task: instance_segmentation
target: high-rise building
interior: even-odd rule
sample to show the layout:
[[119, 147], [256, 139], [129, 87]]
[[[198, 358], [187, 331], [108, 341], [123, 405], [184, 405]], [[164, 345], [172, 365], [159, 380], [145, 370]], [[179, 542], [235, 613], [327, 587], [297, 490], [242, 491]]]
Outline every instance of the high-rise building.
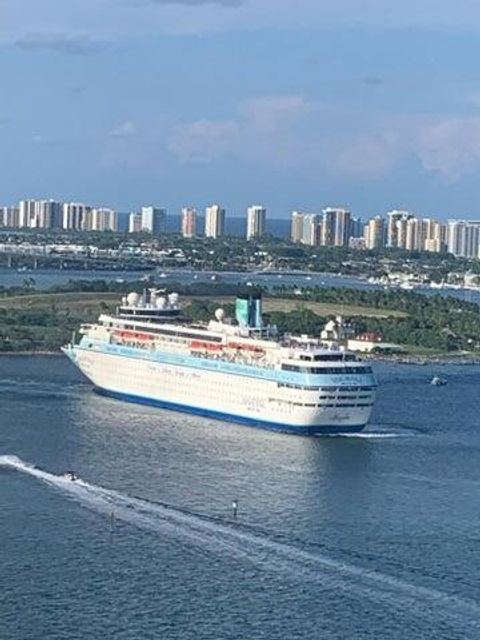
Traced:
[[472, 258], [478, 258], [480, 246], [480, 221], [449, 220], [448, 225], [448, 235], [447, 244], [448, 252], [457, 257]]
[[142, 228], [142, 217], [141, 213], [133, 212], [129, 214], [129, 222], [128, 229], [129, 233], [137, 233], [141, 232]]
[[369, 219], [364, 228], [364, 236], [365, 248], [369, 250], [382, 249], [385, 245], [385, 226], [384, 219], [380, 216], [376, 216], [376, 217]]
[[322, 216], [318, 214], [304, 214], [303, 219], [303, 230], [301, 243], [310, 246], [319, 246], [322, 241], [322, 229], [323, 227]]
[[423, 250], [424, 244], [424, 233], [423, 220], [413, 217], [406, 220], [405, 243], [405, 249], [408, 251], [418, 251]]
[[1, 226], [9, 228], [17, 228], [19, 225], [19, 209], [16, 207], [10, 207], [6, 206], [8, 207], [3, 207], [0, 211], [0, 222]]
[[190, 207], [186, 207], [182, 209], [181, 216], [181, 233], [184, 238], [194, 238], [197, 234], [197, 212], [195, 208]]
[[218, 205], [212, 205], [206, 208], [205, 223], [205, 236], [216, 239], [224, 235], [225, 223], [225, 210]]
[[19, 227], [24, 228], [28, 228], [32, 226], [32, 222], [35, 217], [35, 200], [22, 200], [19, 204]]
[[34, 213], [33, 217], [30, 221], [30, 226], [33, 228], [58, 228], [61, 226], [62, 216], [62, 203], [51, 200], [34, 201]]
[[393, 210], [387, 213], [388, 222], [387, 225], [387, 237], [386, 239], [387, 247], [392, 248], [405, 248], [406, 240], [406, 221], [413, 217], [413, 215], [406, 211], [398, 210]]
[[87, 218], [87, 212], [90, 211], [90, 207], [82, 203], [63, 203], [62, 228], [69, 230], [79, 230], [84, 229]]
[[345, 209], [339, 208], [327, 208], [323, 210], [322, 231], [322, 235], [321, 244], [325, 246], [348, 246], [348, 241], [352, 234], [351, 229], [351, 213]]
[[350, 227], [351, 233], [351, 237], [358, 238], [364, 237], [363, 236], [363, 234], [364, 224], [361, 218], [355, 217], [351, 219]]
[[247, 240], [261, 237], [265, 234], [266, 228], [266, 209], [262, 206], [255, 205], [247, 208], [247, 227], [246, 236]]
[[297, 211], [293, 211], [291, 215], [291, 241], [294, 243], [298, 243], [302, 242], [303, 234], [304, 213]]
[[118, 215], [115, 210], [108, 208], [96, 208], [91, 210], [90, 215], [90, 230], [95, 231], [112, 231], [114, 232], [118, 230]]
[[166, 216], [167, 214], [166, 209], [150, 206], [146, 206], [141, 208], [142, 224], [142, 231], [155, 235], [159, 235], [165, 232], [166, 228]]
[[321, 240], [321, 244], [325, 246], [333, 246], [335, 242], [336, 231], [336, 227], [337, 209], [332, 208], [328, 208], [323, 210], [322, 229]]
[[439, 253], [445, 251], [446, 226], [430, 218], [428, 219], [423, 219], [423, 228], [424, 244], [423, 248], [425, 251]]

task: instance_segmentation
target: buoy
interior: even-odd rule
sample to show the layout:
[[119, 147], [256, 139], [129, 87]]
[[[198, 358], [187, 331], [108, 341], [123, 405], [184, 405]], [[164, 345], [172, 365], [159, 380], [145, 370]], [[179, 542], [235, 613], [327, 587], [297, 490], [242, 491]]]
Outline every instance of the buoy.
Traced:
[[238, 500], [236, 499], [235, 498], [232, 502], [233, 518], [236, 519], [238, 511]]

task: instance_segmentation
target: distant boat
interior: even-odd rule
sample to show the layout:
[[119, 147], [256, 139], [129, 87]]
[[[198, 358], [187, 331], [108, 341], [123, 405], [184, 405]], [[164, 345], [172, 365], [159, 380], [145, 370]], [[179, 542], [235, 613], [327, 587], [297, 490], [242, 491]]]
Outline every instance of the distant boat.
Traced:
[[443, 386], [447, 384], [447, 383], [446, 379], [442, 378], [439, 376], [435, 376], [431, 379], [430, 383], [431, 385], [436, 386]]
[[163, 271], [159, 276], [159, 278], [163, 278], [161, 279], [167, 278], [167, 276]]

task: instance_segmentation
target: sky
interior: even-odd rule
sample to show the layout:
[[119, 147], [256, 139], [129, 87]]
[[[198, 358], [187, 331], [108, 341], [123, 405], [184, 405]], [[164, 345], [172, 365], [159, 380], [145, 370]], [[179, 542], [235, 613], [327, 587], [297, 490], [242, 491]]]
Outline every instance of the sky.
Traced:
[[230, 215], [243, 215], [248, 204], [264, 204], [272, 217], [288, 217], [292, 209], [318, 211], [327, 206], [343, 206], [364, 218], [402, 207], [423, 216], [480, 218], [480, 2], [473, 0], [211, 0], [0, 0], [0, 204], [9, 205], [25, 197], [79, 201], [130, 211], [150, 202], [176, 213], [183, 206], [202, 208], [213, 202], [221, 203]]

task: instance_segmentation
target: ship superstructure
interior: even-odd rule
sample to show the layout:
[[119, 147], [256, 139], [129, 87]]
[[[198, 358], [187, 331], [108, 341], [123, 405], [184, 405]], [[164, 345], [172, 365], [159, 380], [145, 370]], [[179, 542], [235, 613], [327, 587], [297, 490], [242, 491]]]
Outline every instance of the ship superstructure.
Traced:
[[319, 340], [303, 336], [279, 336], [275, 328], [262, 323], [262, 303], [260, 295], [252, 294], [238, 297], [236, 301], [235, 320], [228, 319], [223, 309], [218, 309], [209, 324], [187, 322], [182, 314], [178, 294], [153, 291], [143, 294], [131, 293], [123, 299], [115, 314], [102, 314], [95, 324], [83, 325], [80, 330], [81, 339], [66, 346], [63, 350], [92, 382], [99, 393], [122, 399], [267, 428], [303, 434], [361, 431], [369, 421], [375, 396], [376, 382], [371, 367], [337, 344], [326, 346]]

